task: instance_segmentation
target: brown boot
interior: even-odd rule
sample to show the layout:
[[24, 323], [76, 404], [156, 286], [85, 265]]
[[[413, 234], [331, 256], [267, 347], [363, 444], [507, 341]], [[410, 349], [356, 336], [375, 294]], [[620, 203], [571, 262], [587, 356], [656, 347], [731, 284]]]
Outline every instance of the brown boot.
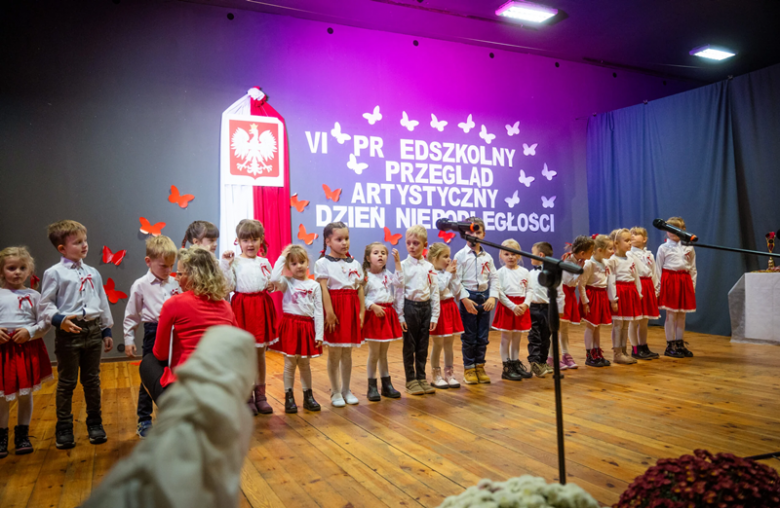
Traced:
[[268, 403], [266, 397], [266, 384], [261, 385], [255, 385], [254, 391], [255, 403], [257, 410], [258, 414], [273, 414], [273, 409]]
[[[616, 346], [613, 350], [613, 363], [618, 364], [625, 364], [636, 363], [636, 361], [630, 358], [625, 356], [622, 351], [622, 348]], [[627, 361], [630, 359], [632, 362]]]
[[628, 364], [636, 364], [637, 360], [632, 357], [627, 351], [627, 346], [623, 346], [622, 348], [622, 352], [623, 356], [626, 360], [627, 365]]
[[258, 413], [257, 408], [255, 403], [254, 394], [255, 393], [251, 392], [247, 402], [247, 405], [250, 410], [255, 417]]

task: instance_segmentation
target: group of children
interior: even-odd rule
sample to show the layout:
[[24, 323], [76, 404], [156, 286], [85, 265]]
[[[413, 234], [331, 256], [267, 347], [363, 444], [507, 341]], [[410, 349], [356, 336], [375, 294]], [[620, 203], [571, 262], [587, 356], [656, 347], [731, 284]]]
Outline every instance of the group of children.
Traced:
[[[461, 337], [465, 384], [491, 383], [485, 369], [491, 311], [495, 311], [491, 327], [501, 332], [502, 379], [517, 381], [552, 373], [547, 290], [538, 281], [543, 262], [534, 258], [530, 272], [514, 252], [500, 251], [501, 269], [479, 243], [469, 243], [453, 256], [445, 243], [428, 244], [426, 228], [414, 225], [405, 232], [406, 260], [379, 241], [366, 246], [362, 264], [351, 256], [348, 225], [336, 221], [323, 229], [324, 247], [310, 274], [310, 260], [303, 246], [288, 245], [273, 265], [266, 259], [265, 229], [259, 221], [245, 219], [235, 228], [240, 255], [227, 250], [218, 262], [232, 295], [230, 303], [238, 325], [256, 338], [258, 378], [247, 403], [254, 414], [274, 412], [267, 402], [265, 352], [270, 349], [284, 354], [285, 413], [295, 413], [294, 378], [298, 369], [303, 390], [303, 408], [312, 412], [322, 409], [313, 396], [310, 362], [328, 346], [327, 370], [331, 386], [331, 403], [335, 408], [360, 402], [351, 391], [352, 349], [368, 342], [368, 401], [402, 396], [392, 383], [387, 357], [390, 342], [402, 340], [406, 392], [412, 395], [433, 394], [437, 389], [460, 388], [454, 367], [454, 342]], [[86, 227], [68, 219], [48, 226], [49, 239], [63, 257], [43, 274], [40, 293], [24, 285], [34, 272], [34, 261], [25, 247], [10, 247], [0, 252], [0, 459], [8, 455], [9, 402], [18, 397], [18, 424], [13, 431], [16, 454], [33, 452], [28, 433], [32, 412], [32, 392], [53, 375], [42, 337], [51, 325], [55, 328], [55, 352], [58, 362], [56, 448], [75, 446], [71, 405], [73, 391], [80, 378], [84, 390], [89, 441], [95, 445], [106, 441], [100, 405], [100, 358], [113, 347], [111, 332], [113, 321], [100, 274], [82, 261], [88, 253]], [[672, 233], [658, 251], [657, 262], [646, 248], [647, 231], [638, 228], [614, 230], [611, 235], [578, 236], [565, 257], [583, 267], [582, 275], [564, 274], [556, 302], [560, 313], [560, 369], [577, 369], [568, 347], [568, 327], [585, 321], [586, 366], [609, 366], [600, 347], [600, 327], [612, 324], [613, 362], [627, 364], [659, 357], [647, 347], [647, 321], [659, 317], [659, 307], [666, 310], [667, 357], [693, 356], [682, 341], [686, 313], [695, 311], [695, 252]], [[136, 356], [135, 330], [143, 324], [143, 355], [151, 354], [163, 303], [183, 291], [172, 273], [178, 250], [171, 239], [160, 235], [146, 240], [147, 273], [132, 284], [124, 319], [125, 354]], [[189, 226], [182, 243], [216, 252], [219, 230], [207, 221], [196, 221]], [[138, 435], [144, 437], [151, 428], [152, 399], [141, 385], [138, 402]], [[554, 255], [549, 242], [534, 243], [531, 253], [542, 258]], [[522, 335], [528, 336], [528, 368], [519, 360]], [[485, 236], [482, 219], [472, 217], [477, 239]], [[282, 292], [282, 314], [277, 313], [271, 293]], [[425, 371], [431, 338], [431, 384]], [[198, 271], [188, 272], [189, 285], [198, 285]], [[501, 245], [519, 251], [520, 245], [512, 238]], [[667, 222], [684, 230], [683, 219], [673, 217]], [[386, 268], [392, 257], [393, 272]]]

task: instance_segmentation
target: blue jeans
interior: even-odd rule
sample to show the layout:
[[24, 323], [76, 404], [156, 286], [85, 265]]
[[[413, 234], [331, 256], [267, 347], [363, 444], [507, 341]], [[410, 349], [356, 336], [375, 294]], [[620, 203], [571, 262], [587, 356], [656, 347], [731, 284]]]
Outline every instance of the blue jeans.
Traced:
[[[151, 397], [147, 392], [142, 383], [139, 390], [137, 409], [138, 422], [148, 421], [152, 420], [153, 402]], [[141, 357], [151, 354], [154, 346], [158, 323], [143, 323], [144, 329], [144, 333]]]
[[464, 332], [461, 336], [462, 344], [462, 355], [465, 369], [473, 368], [477, 365], [485, 364], [485, 356], [487, 347], [489, 343], [490, 313], [483, 309], [483, 305], [489, 297], [489, 289], [483, 292], [473, 291], [468, 291], [469, 297], [476, 305], [478, 312], [475, 316], [467, 312], [463, 303], [460, 303], [460, 311], [464, 328]]

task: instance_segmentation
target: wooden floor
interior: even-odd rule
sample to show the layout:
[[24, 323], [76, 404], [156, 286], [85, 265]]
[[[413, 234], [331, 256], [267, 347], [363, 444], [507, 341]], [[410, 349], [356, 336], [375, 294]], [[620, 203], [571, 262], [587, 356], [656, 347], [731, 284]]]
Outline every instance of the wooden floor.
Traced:
[[[355, 352], [352, 387], [362, 403], [338, 410], [330, 406], [324, 357], [313, 361], [315, 395], [323, 406], [322, 412], [286, 416], [283, 411], [282, 361], [279, 355], [269, 354], [269, 396], [275, 415], [256, 417], [251, 447], [242, 473], [243, 493], [241, 507], [435, 506], [483, 478], [502, 480], [524, 474], [540, 475], [551, 481], [557, 478], [553, 382], [551, 378], [509, 382], [500, 380], [497, 333], [492, 333], [487, 368], [494, 383], [441, 391], [433, 395], [370, 403], [365, 398], [365, 347]], [[699, 448], [745, 456], [780, 450], [780, 347], [730, 343], [728, 338], [688, 333], [686, 337], [696, 358], [681, 360], [666, 358], [636, 365], [568, 370], [563, 381], [568, 481], [579, 484], [604, 504], [613, 504], [630, 482], [660, 458], [678, 456]], [[75, 507], [84, 500], [118, 459], [130, 453], [137, 441], [135, 411], [139, 379], [137, 366], [126, 362], [103, 364], [103, 418], [110, 441], [100, 446], [90, 445], [86, 439], [84, 403], [80, 391], [73, 404], [77, 422], [77, 447], [64, 452], [54, 447], [55, 408], [52, 383], [36, 394], [31, 432], [36, 450], [32, 455], [0, 459], [0, 505], [4, 507]], [[391, 372], [399, 389], [403, 384], [400, 344], [391, 346]], [[662, 329], [651, 327], [650, 348], [662, 353]], [[574, 358], [584, 364], [581, 332], [572, 336]], [[301, 388], [295, 387], [299, 405]], [[778, 461], [765, 462], [777, 469]]]

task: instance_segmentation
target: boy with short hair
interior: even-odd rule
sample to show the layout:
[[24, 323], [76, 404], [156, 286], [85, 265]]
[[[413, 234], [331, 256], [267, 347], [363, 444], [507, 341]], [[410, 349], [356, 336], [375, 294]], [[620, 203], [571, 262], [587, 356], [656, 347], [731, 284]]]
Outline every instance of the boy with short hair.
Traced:
[[[492, 256], [483, 249], [480, 244], [468, 242], [466, 246], [455, 255], [458, 276], [463, 287], [460, 297], [460, 311], [465, 332], [461, 335], [464, 367], [464, 384], [488, 383], [492, 382], [485, 370], [485, 356], [489, 342], [490, 320], [490, 312], [494, 309], [498, 295], [499, 285], [497, 271]], [[471, 235], [481, 239], [485, 238], [485, 224], [479, 217], [470, 217], [466, 220], [479, 227]]]
[[55, 353], [57, 358], [58, 380], [56, 399], [57, 420], [55, 437], [57, 448], [66, 449], [75, 446], [73, 430], [72, 395], [80, 377], [84, 392], [87, 415], [86, 423], [90, 442], [94, 444], [104, 443], [107, 439], [102, 423], [100, 377], [100, 364], [102, 353], [110, 351], [113, 345], [111, 330], [113, 321], [101, 277], [96, 269], [82, 262], [88, 253], [87, 230], [82, 224], [71, 220], [64, 220], [48, 226], [48, 237], [62, 257], [60, 262], [46, 270], [42, 278], [41, 289], [40, 311], [47, 325], [52, 324], [55, 329]]
[[[537, 377], [542, 378], [548, 373], [554, 373], [553, 367], [547, 364], [547, 360], [551, 344], [550, 339], [551, 333], [549, 325], [549, 300], [546, 287], [540, 285], [538, 281], [539, 274], [543, 268], [543, 262], [531, 259], [532, 269], [530, 273], [529, 287], [531, 291], [530, 298], [531, 303], [530, 308], [532, 324], [531, 330], [528, 334], [528, 360], [531, 365], [531, 371]], [[553, 257], [553, 248], [549, 242], [538, 242], [532, 246], [532, 254], [542, 257]], [[558, 310], [562, 312], [565, 296], [559, 284], [557, 298]]]
[[435, 329], [439, 317], [440, 309], [438, 285], [434, 268], [423, 256], [423, 252], [427, 246], [427, 230], [422, 226], [416, 225], [409, 228], [406, 233], [406, 245], [409, 256], [401, 263], [403, 274], [403, 287], [398, 289], [396, 296], [396, 309], [403, 332], [403, 358], [406, 377], [406, 392], [413, 395], [433, 394], [436, 390], [427, 381], [425, 375], [430, 331]]
[[[142, 357], [153, 352], [158, 322], [163, 303], [172, 296], [181, 292], [178, 282], [170, 276], [176, 258], [177, 248], [173, 241], [166, 236], [150, 237], [146, 242], [146, 254], [145, 261], [149, 271], [133, 283], [125, 313], [124, 328], [125, 354], [129, 357], [136, 357], [135, 329], [142, 323], [144, 332], [142, 347]], [[151, 417], [153, 409], [153, 401], [142, 384], [139, 389], [137, 409], [138, 422], [137, 435], [144, 438], [152, 426]]]

